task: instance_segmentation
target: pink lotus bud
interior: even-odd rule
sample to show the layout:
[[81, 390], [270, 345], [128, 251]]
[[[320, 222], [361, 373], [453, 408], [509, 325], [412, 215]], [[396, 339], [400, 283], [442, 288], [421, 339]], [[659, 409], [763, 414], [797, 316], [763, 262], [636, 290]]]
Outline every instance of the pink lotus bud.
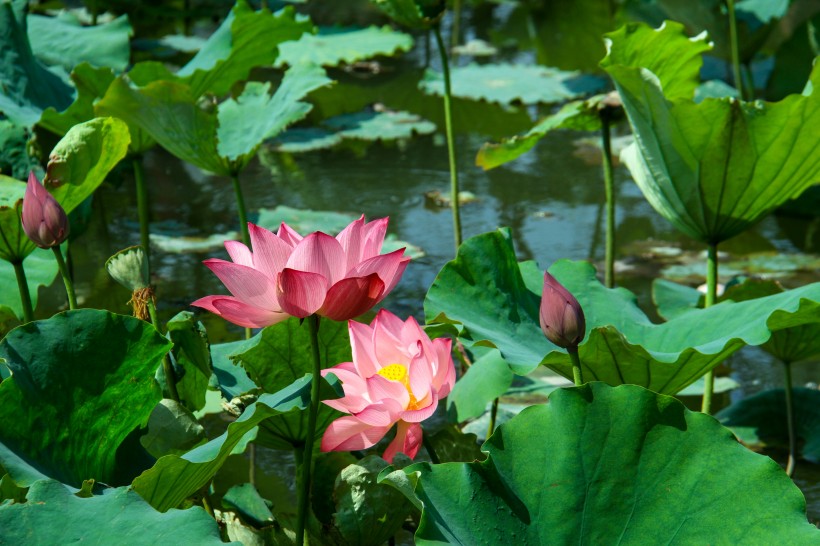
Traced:
[[575, 349], [585, 336], [585, 319], [583, 311], [577, 299], [549, 273], [545, 272], [542, 298], [540, 308], [540, 325], [547, 338], [554, 344], [564, 348]]
[[61, 206], [39, 181], [33, 172], [30, 172], [24, 197], [21, 217], [23, 228], [28, 237], [38, 246], [42, 248], [49, 248], [61, 244], [67, 237], [69, 233], [69, 223], [65, 212]]

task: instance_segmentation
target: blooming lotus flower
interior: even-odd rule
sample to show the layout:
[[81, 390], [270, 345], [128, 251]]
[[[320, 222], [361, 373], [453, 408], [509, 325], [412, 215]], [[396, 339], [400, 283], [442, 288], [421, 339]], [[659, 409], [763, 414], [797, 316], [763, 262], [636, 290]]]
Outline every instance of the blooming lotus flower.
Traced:
[[540, 308], [540, 325], [547, 338], [554, 344], [563, 348], [576, 349], [585, 336], [585, 319], [583, 310], [575, 297], [549, 273], [545, 272], [542, 298]]
[[283, 222], [276, 234], [249, 222], [249, 229], [252, 251], [240, 241], [225, 241], [225, 247], [232, 260], [210, 259], [203, 261], [226, 286], [233, 296], [214, 295], [202, 298], [192, 303], [241, 326], [256, 328], [273, 324], [292, 316], [302, 318], [315, 314], [339, 321], [351, 319], [367, 311], [384, 298], [395, 286], [406, 268], [409, 258], [403, 255], [404, 248], [384, 255], [380, 254], [389, 219], [385, 218], [366, 223], [363, 216], [350, 224], [335, 237], [317, 231], [304, 238]]
[[352, 348], [353, 360], [322, 371], [323, 376], [332, 373], [341, 380], [345, 396], [339, 399], [322, 401], [327, 405], [350, 415], [334, 420], [324, 433], [321, 446], [323, 451], [344, 451], [365, 449], [378, 442], [394, 424], [398, 424], [396, 435], [382, 457], [390, 463], [399, 451], [413, 458], [421, 446], [422, 430], [419, 423], [433, 414], [439, 401], [451, 391], [455, 381], [455, 370], [451, 354], [451, 340], [439, 338], [431, 341], [412, 316], [405, 322], [383, 308], [370, 325], [349, 321], [349, 332]]
[[21, 218], [23, 228], [27, 236], [40, 248], [50, 248], [61, 244], [69, 236], [69, 224], [65, 211], [57, 201], [45, 188], [39, 181], [34, 173], [30, 172], [23, 202]]

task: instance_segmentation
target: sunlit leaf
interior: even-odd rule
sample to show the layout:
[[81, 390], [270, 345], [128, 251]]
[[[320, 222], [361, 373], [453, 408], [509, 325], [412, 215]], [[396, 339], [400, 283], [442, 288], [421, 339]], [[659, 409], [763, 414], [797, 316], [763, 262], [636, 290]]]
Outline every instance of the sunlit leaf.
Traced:
[[217, 524], [202, 508], [196, 507], [185, 510], [175, 510], [162, 514], [156, 511], [128, 487], [105, 490], [104, 494], [82, 499], [74, 495], [58, 482], [44, 479], [33, 484], [28, 492], [25, 503], [0, 504], [0, 524], [2, 539], [10, 544], [127, 544], [135, 546], [151, 546], [170, 543], [182, 546], [223, 545]]
[[[150, 324], [134, 318], [91, 309], [82, 309], [58, 314], [47, 320], [31, 322], [12, 331], [0, 343], [0, 358], [4, 358], [13, 376], [0, 383], [0, 442], [48, 476], [77, 487], [90, 478], [108, 483], [114, 482], [117, 449], [135, 428], [145, 425], [152, 410], [160, 398], [153, 379], [154, 372], [171, 345]], [[14, 468], [4, 459], [0, 462], [17, 482]]]
[[285, 42], [279, 46], [279, 56], [276, 62], [276, 67], [310, 64], [322, 66], [336, 66], [343, 63], [352, 63], [380, 55], [389, 56], [401, 51], [406, 52], [412, 48], [413, 40], [410, 35], [393, 30], [388, 26], [380, 27], [372, 26], [367, 28], [357, 29], [330, 29], [321, 32], [317, 35], [305, 34], [298, 40]]
[[483, 463], [416, 464], [405, 469], [406, 474], [417, 474], [417, 486], [402, 490], [424, 504], [415, 544], [504, 544], [512, 540], [517, 544], [585, 543], [645, 543], [649, 536], [654, 543], [764, 543], [815, 544], [820, 538], [820, 531], [806, 520], [804, 496], [773, 460], [748, 451], [709, 416], [688, 411], [677, 400], [630, 385], [613, 388], [597, 382], [578, 388], [556, 390], [547, 404], [528, 408], [499, 429], [483, 446], [489, 458]]
[[30, 128], [15, 124], [8, 120], [0, 120], [0, 172], [5, 173], [13, 178], [24, 180], [28, 177], [28, 173], [32, 170], [39, 174], [41, 168], [38, 159], [29, 155], [29, 142], [33, 136]]
[[370, 111], [340, 115], [325, 121], [324, 125], [337, 131], [339, 136], [343, 138], [365, 140], [370, 141], [404, 139], [409, 138], [416, 134], [424, 135], [435, 133], [436, 125], [411, 113], [387, 111], [380, 112]]
[[[506, 64], [481, 65], [472, 64], [451, 69], [452, 95], [455, 97], [508, 104], [518, 102], [525, 104], [552, 103], [562, 102], [600, 91], [606, 86], [605, 81], [599, 77], [547, 67]], [[442, 95], [444, 90], [443, 75], [428, 69], [419, 85], [425, 92]]]
[[[657, 392], [673, 394], [690, 384], [744, 345], [762, 345], [776, 331], [800, 325], [817, 323], [820, 318], [820, 282], [764, 298], [739, 303], [727, 302], [709, 308], [682, 314], [664, 324], [654, 324], [637, 305], [635, 295], [623, 288], [607, 289], [598, 280], [594, 269], [589, 263], [560, 260], [548, 269], [580, 302], [586, 316], [587, 336], [578, 349], [585, 380], [601, 380], [613, 385], [628, 383], [644, 386]], [[541, 330], [539, 322], [540, 293], [543, 285], [543, 272], [532, 262], [517, 263], [509, 233], [498, 231], [471, 238], [463, 243], [456, 259], [445, 265], [429, 290], [425, 302], [427, 322], [454, 326], [465, 343], [496, 346], [515, 374], [527, 374], [542, 363], [567, 378], [572, 378], [569, 355], [548, 341]]]
[[52, 132], [59, 135], [64, 135], [75, 125], [89, 120], [95, 117], [94, 101], [104, 96], [105, 92], [115, 77], [114, 71], [110, 68], [105, 67], [97, 68], [88, 63], [81, 63], [74, 68], [70, 76], [77, 90], [77, 95], [73, 103], [63, 111], [59, 112], [53, 107], [49, 107], [44, 110], [38, 124]]

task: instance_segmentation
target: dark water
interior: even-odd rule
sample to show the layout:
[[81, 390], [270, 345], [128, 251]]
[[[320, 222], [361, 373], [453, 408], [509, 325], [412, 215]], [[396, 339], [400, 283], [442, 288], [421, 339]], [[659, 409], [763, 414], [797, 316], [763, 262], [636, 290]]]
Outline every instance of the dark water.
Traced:
[[[249, 211], [282, 206], [364, 214], [369, 218], [390, 216], [390, 232], [424, 249], [425, 256], [412, 262], [402, 280], [384, 304], [399, 315], [413, 314], [422, 319], [422, 297], [444, 263], [454, 256], [450, 210], [430, 205], [423, 193], [436, 190], [448, 195], [449, 181], [446, 147], [440, 136], [424, 136], [400, 143], [353, 146], [283, 158], [272, 154], [264, 164], [256, 160], [241, 176]], [[563, 131], [545, 138], [533, 151], [508, 165], [486, 173], [474, 165], [475, 154], [483, 142], [524, 131], [550, 108], [505, 107], [457, 100], [454, 106], [457, 130], [457, 153], [462, 189], [476, 194], [477, 200], [461, 208], [465, 238], [504, 226], [511, 227], [520, 259], [536, 259], [543, 269], [559, 258], [588, 259], [599, 265], [603, 259], [603, 183], [600, 165], [588, 162], [594, 151], [581, 158], [574, 140], [597, 136]], [[211, 176], [182, 163], [158, 148], [145, 155], [145, 169], [152, 200], [152, 231], [172, 235], [206, 236], [238, 229], [230, 180]], [[133, 178], [124, 164], [98, 193], [88, 234], [72, 250], [81, 305], [127, 312], [128, 293], [109, 279], [102, 265], [117, 250], [139, 242]], [[701, 250], [697, 244], [678, 233], [649, 206], [623, 166], [616, 169], [618, 254], [623, 266], [616, 281], [636, 292], [644, 309], [650, 309], [649, 284], [661, 267], [636, 250], [650, 246], [669, 246], [693, 252]], [[424, 96], [415, 89], [425, 58], [423, 46], [402, 61], [387, 64], [384, 73], [370, 78], [334, 71], [343, 93], [319, 93], [315, 118], [356, 110], [376, 102], [421, 114], [443, 127], [440, 99]], [[224, 251], [172, 254], [154, 249], [153, 266], [161, 314], [168, 318], [201, 296], [224, 292], [221, 284], [200, 262], [207, 257], [228, 257]], [[769, 250], [783, 253], [818, 252], [820, 244], [808, 236], [816, 221], [771, 216], [752, 230], [722, 247], [734, 256]], [[729, 373], [742, 384], [732, 399], [782, 385], [779, 366], [760, 350], [744, 350], [731, 360]], [[809, 518], [820, 520], [820, 495], [817, 467], [807, 464], [800, 467], [798, 483], [809, 496]], [[213, 341], [240, 338], [241, 330], [211, 316], [202, 315]], [[795, 384], [820, 383], [816, 364], [794, 366]], [[502, 57], [530, 62], [535, 58], [556, 58], [556, 51], [502, 52]], [[467, 38], [486, 34], [486, 28], [469, 26], [473, 19], [466, 17]], [[61, 287], [50, 287], [43, 304], [59, 300]], [[820, 280], [816, 272], [800, 278], [800, 283]], [[619, 126], [616, 131], [628, 134], [628, 126]], [[589, 64], [583, 55], [576, 65]]]

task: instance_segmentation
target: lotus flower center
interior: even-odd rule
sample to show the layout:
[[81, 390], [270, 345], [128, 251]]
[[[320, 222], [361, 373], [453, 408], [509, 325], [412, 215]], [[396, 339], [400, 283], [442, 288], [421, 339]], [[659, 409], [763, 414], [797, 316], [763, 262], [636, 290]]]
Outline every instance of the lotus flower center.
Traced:
[[411, 410], [419, 409], [418, 405], [418, 401], [413, 394], [409, 384], [409, 374], [407, 368], [401, 364], [391, 364], [378, 370], [377, 374], [391, 381], [395, 381], [401, 383], [406, 389], [409, 395], [409, 402], [406, 409]]

